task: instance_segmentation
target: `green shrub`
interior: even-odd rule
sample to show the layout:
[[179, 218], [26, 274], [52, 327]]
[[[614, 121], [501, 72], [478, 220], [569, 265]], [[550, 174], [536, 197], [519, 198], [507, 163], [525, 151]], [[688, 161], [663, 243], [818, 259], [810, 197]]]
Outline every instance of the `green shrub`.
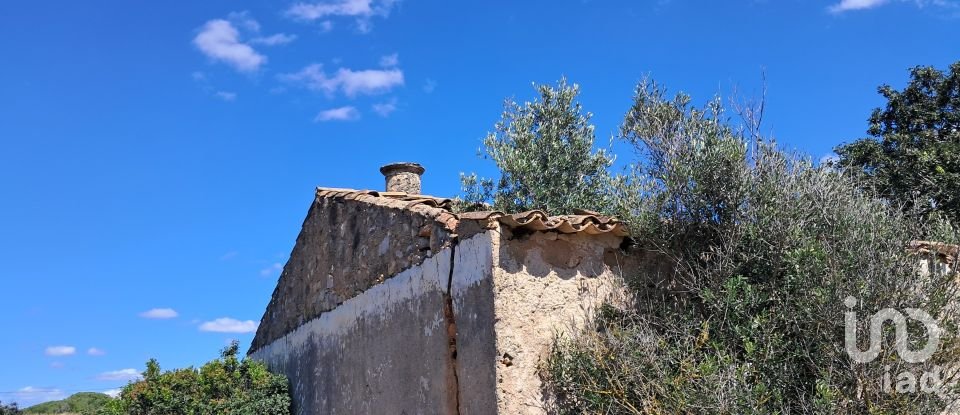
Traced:
[[288, 383], [284, 376], [270, 373], [263, 364], [249, 359], [237, 360], [238, 344], [235, 342], [221, 352], [221, 357], [205, 364], [198, 370], [193, 368], [179, 369], [162, 373], [158, 363], [152, 358], [147, 364], [142, 380], [128, 385], [123, 389], [118, 399], [113, 400], [101, 411], [100, 415], [170, 415], [183, 414], [198, 415], [211, 414], [268, 415], [285, 415], [290, 413], [291, 400], [288, 391]]

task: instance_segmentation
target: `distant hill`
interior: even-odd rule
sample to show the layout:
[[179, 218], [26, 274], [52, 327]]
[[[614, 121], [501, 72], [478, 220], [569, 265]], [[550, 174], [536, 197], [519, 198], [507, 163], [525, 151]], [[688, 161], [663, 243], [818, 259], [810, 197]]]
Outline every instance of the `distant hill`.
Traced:
[[63, 400], [46, 402], [24, 409], [22, 413], [29, 414], [69, 414], [92, 415], [96, 414], [97, 410], [107, 403], [111, 398], [106, 394], [91, 392], [81, 392], [73, 395]]

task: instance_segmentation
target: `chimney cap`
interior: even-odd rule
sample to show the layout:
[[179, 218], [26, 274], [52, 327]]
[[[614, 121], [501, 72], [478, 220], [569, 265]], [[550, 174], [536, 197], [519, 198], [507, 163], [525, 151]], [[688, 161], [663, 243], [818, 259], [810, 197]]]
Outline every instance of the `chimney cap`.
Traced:
[[412, 162], [396, 162], [394, 163], [386, 164], [380, 168], [380, 172], [385, 175], [407, 172], [421, 175], [425, 172], [425, 168], [420, 164]]

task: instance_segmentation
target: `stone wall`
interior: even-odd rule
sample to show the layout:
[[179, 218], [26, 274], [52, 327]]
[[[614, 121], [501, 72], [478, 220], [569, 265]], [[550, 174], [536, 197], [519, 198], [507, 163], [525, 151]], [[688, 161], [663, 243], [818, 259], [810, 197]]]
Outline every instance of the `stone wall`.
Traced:
[[420, 205], [409, 209], [404, 202], [362, 195], [353, 200], [319, 196], [311, 206], [289, 259], [284, 268], [250, 349], [255, 351], [373, 286], [424, 260], [449, 245], [452, 237], [449, 227], [441, 221], [440, 215], [452, 216], [440, 209]]
[[344, 197], [318, 197], [312, 206], [250, 349], [250, 358], [265, 362], [272, 371], [285, 374], [289, 378], [296, 414], [531, 414], [546, 413], [550, 400], [540, 382], [539, 365], [547, 355], [556, 335], [583, 328], [602, 300], [619, 295], [619, 274], [621, 237], [608, 233], [595, 235], [515, 229], [491, 219], [450, 221], [446, 210], [361, 194]]

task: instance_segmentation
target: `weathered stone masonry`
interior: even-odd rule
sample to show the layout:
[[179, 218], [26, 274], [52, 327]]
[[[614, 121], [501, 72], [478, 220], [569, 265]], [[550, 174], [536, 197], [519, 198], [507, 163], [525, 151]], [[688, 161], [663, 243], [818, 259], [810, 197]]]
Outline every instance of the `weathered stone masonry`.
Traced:
[[251, 346], [250, 357], [266, 362], [271, 369], [289, 377], [297, 414], [361, 413], [434, 414], [545, 413], [549, 398], [542, 389], [536, 369], [557, 333], [582, 325], [598, 303], [615, 292], [617, 274], [612, 263], [627, 229], [613, 219], [594, 215], [551, 217], [537, 211], [508, 215], [493, 211], [456, 215], [449, 212], [449, 201], [420, 195], [320, 188]]

